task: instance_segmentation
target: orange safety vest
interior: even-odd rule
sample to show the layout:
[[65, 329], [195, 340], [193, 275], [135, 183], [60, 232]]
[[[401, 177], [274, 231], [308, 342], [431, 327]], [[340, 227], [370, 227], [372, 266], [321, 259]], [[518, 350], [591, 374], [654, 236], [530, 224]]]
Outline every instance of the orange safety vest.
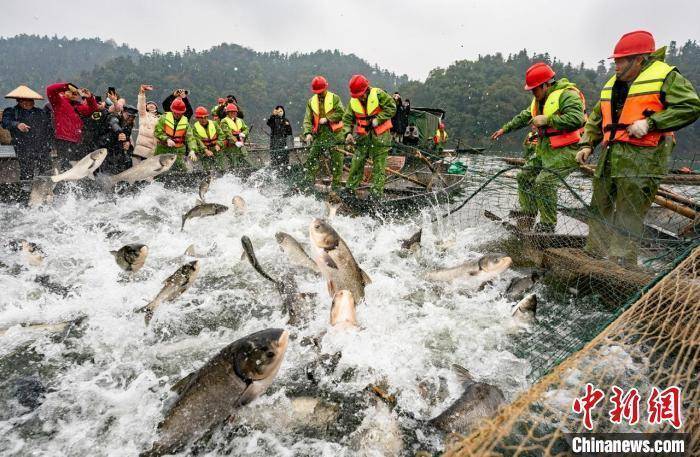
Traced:
[[217, 141], [218, 137], [216, 126], [213, 121], [209, 121], [206, 128], [199, 122], [194, 122], [194, 128], [197, 133], [197, 135], [207, 149], [211, 147]]
[[[565, 131], [556, 129], [552, 127], [542, 128], [538, 129], [539, 136], [549, 137], [551, 147], [555, 149], [571, 145], [579, 142], [583, 131], [583, 127], [570, 131]], [[545, 101], [542, 114], [550, 117], [559, 111], [559, 101], [562, 94], [567, 90], [575, 90], [584, 105], [585, 112], [585, 99], [583, 94], [577, 87], [571, 86], [565, 88], [552, 91]], [[539, 114], [539, 105], [534, 96], [531, 105], [531, 114], [533, 118]]]
[[[164, 132], [176, 145], [176, 147], [180, 147], [184, 145], [185, 137], [189, 123], [187, 117], [183, 115], [178, 121], [176, 126], [172, 112], [167, 112], [164, 117]], [[160, 142], [165, 144], [168, 142]]]
[[613, 86], [616, 80], [616, 76], [611, 77], [601, 91], [600, 104], [602, 119], [602, 126], [605, 143], [616, 142], [627, 142], [636, 146], [651, 147], [657, 146], [662, 136], [673, 136], [673, 132], [649, 132], [641, 138], [630, 137], [625, 129], [637, 120], [645, 119], [654, 113], [665, 109], [661, 95], [661, 89], [666, 76], [676, 68], [661, 61], [655, 61], [639, 74], [631, 84], [617, 123], [613, 123], [611, 98]]
[[[367, 99], [367, 106], [363, 106], [359, 99], [355, 98], [350, 98], [350, 106], [355, 116], [356, 121], [355, 132], [359, 135], [368, 135], [368, 128], [371, 128], [371, 119], [383, 111], [378, 100], [378, 88], [372, 88]], [[391, 118], [374, 127], [374, 131], [376, 135], [380, 135], [390, 130], [392, 126]]]
[[[318, 94], [314, 94], [310, 100], [310, 105], [313, 116], [313, 126], [312, 131], [314, 134], [318, 132], [320, 117], [320, 103]], [[334, 102], [335, 94], [327, 91], [324, 100], [324, 110], [326, 117], [334, 110]], [[333, 132], [336, 132], [343, 128], [343, 121], [333, 122], [329, 120], [327, 124]]]
[[444, 130], [441, 132], [439, 128], [435, 134], [433, 138], [434, 145], [435, 144], [446, 143], [448, 138], [448, 133]]

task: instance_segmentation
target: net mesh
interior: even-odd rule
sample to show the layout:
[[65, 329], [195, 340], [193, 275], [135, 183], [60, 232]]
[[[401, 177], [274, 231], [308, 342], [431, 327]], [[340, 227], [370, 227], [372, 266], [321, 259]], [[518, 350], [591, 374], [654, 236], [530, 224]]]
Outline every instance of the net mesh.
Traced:
[[[541, 218], [523, 221], [518, 211], [523, 195], [542, 199], [544, 194], [536, 186], [518, 194], [518, 176], [525, 160], [491, 155], [458, 158], [468, 167], [463, 196], [456, 199], [449, 210], [434, 217], [443, 226], [493, 227], [498, 236], [475, 250], [482, 252], [504, 251], [513, 258], [515, 267], [542, 269], [546, 286], [538, 290], [545, 303], [538, 307], [538, 319], [531, 329], [514, 337], [510, 350], [530, 362], [532, 387], [469, 435], [449, 439], [446, 455], [571, 455], [564, 433], [584, 432], [581, 416], [572, 412], [571, 406], [588, 382], [606, 393], [606, 403], [613, 385], [626, 389], [637, 388], [645, 400], [652, 387], [679, 386], [682, 393], [683, 428], [679, 431], [689, 433], [692, 452], [700, 453], [700, 421], [698, 380], [700, 376], [700, 250], [698, 240], [697, 174], [673, 174], [650, 176], [624, 176], [631, 182], [652, 182], [644, 203], [634, 191], [620, 196], [619, 207], [638, 209], [634, 217], [607, 217], [590, 206], [593, 190], [592, 167], [570, 170], [535, 170], [553, 175], [557, 195], [548, 202], [558, 215], [556, 225], [550, 233], [535, 225]], [[607, 416], [610, 408], [602, 407], [593, 410], [594, 432], [647, 432], [668, 431], [669, 426], [649, 425], [644, 414], [635, 426], [612, 424]], [[613, 246], [607, 253], [588, 253], [589, 226], [597, 223], [605, 235], [603, 242]], [[624, 253], [618, 256], [614, 245]], [[659, 186], [655, 196], [653, 185]]]

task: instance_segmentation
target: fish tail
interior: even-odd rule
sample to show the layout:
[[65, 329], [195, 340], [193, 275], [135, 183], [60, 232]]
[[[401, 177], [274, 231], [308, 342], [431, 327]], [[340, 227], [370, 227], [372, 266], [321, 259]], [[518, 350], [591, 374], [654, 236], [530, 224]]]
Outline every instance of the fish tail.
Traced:
[[155, 307], [157, 306], [157, 302], [155, 300], [153, 301], [148, 303], [147, 305], [136, 310], [137, 313], [145, 313], [144, 320], [146, 325], [148, 326], [153, 316]]
[[187, 219], [185, 214], [184, 216], [183, 214], [182, 219], [181, 231], [184, 231], [184, 226]]

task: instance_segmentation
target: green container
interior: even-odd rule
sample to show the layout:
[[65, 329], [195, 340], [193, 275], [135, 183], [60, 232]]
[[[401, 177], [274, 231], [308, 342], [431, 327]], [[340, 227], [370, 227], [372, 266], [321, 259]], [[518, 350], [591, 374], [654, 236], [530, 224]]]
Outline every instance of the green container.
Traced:
[[447, 173], [452, 174], [457, 174], [461, 175], [466, 173], [467, 169], [466, 165], [460, 161], [457, 161], [452, 163], [449, 167], [447, 171]]

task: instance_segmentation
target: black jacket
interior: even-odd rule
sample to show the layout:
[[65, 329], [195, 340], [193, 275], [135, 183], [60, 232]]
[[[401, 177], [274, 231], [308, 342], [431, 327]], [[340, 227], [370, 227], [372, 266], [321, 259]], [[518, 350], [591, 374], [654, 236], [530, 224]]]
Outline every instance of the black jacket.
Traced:
[[[17, 104], [15, 107], [7, 108], [3, 112], [2, 127], [10, 131], [12, 138], [12, 142], [18, 154], [42, 155], [50, 152], [53, 136], [53, 129], [50, 116], [42, 109], [35, 107], [29, 110], [23, 110]], [[30, 128], [29, 132], [23, 133], [17, 127], [19, 123], [27, 124]]]
[[[191, 120], [193, 115], [194, 111], [189, 101], [188, 97], [183, 97], [182, 99], [186, 106], [186, 109], [184, 114], [188, 120]], [[177, 98], [175, 95], [171, 94], [162, 102], [162, 105], [164, 112], [170, 111], [170, 106], [173, 101]]]
[[106, 109], [96, 111], [90, 116], [86, 117], [82, 117], [83, 123], [83, 144], [87, 152], [91, 152], [99, 148], [106, 147], [109, 140], [108, 118], [110, 117], [110, 112]]
[[126, 136], [126, 140], [130, 141], [133, 125], [127, 125], [122, 115], [110, 114], [107, 120], [107, 124], [108, 128], [106, 145], [108, 153], [100, 169], [103, 173], [117, 174], [128, 169], [131, 165], [131, 158], [133, 150], [133, 144], [131, 144], [127, 150], [123, 148], [123, 141], [119, 141], [118, 137], [121, 132]]
[[267, 124], [271, 130], [271, 134], [270, 139], [271, 149], [281, 149], [285, 147], [286, 143], [286, 137], [293, 135], [291, 124], [287, 118], [274, 115], [267, 118]]

